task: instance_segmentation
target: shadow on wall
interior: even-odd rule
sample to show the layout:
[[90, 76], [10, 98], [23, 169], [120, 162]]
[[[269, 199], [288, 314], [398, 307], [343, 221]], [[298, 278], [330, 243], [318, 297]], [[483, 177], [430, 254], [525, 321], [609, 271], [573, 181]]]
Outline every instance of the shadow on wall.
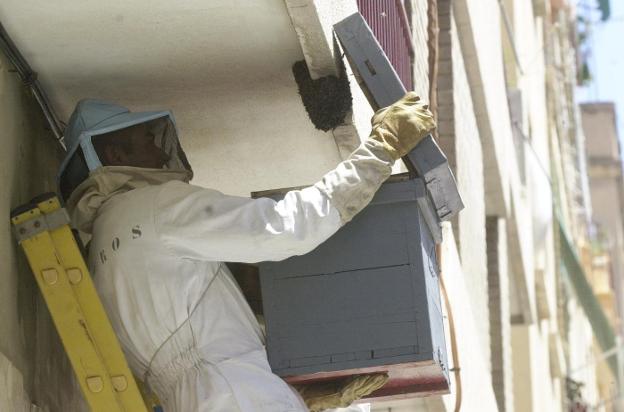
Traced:
[[[0, 212], [3, 219], [0, 241], [0, 355], [4, 355], [23, 376], [25, 396], [44, 411], [73, 411], [88, 410], [84, 402], [70, 365], [24, 255], [17, 245], [11, 231], [9, 216], [11, 209], [28, 201], [37, 194], [55, 190], [55, 174], [64, 153], [51, 134], [35, 100], [21, 83], [4, 55], [0, 55], [0, 133], [2, 144], [0, 152], [0, 174], [2, 193]], [[2, 378], [8, 371], [0, 370], [0, 382], [9, 386], [10, 382]], [[0, 387], [0, 392], [8, 393], [15, 388]], [[22, 410], [24, 406], [15, 404], [11, 410]]]

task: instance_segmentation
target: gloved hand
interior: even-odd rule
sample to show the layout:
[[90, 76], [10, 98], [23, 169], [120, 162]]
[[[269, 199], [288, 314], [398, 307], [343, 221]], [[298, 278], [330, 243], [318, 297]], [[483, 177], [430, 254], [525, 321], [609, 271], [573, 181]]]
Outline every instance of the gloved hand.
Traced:
[[328, 409], [340, 408], [349, 406], [355, 401], [371, 393], [385, 385], [389, 378], [387, 374], [381, 373], [376, 374], [360, 375], [336, 382], [332, 381], [315, 384], [301, 385], [295, 387], [304, 400], [311, 412], [319, 412]]
[[378, 110], [372, 118], [372, 130], [369, 139], [380, 142], [395, 161], [408, 153], [427, 135], [436, 127], [433, 117], [426, 104], [420, 102], [420, 98], [413, 92], [408, 92], [403, 98], [388, 107]]

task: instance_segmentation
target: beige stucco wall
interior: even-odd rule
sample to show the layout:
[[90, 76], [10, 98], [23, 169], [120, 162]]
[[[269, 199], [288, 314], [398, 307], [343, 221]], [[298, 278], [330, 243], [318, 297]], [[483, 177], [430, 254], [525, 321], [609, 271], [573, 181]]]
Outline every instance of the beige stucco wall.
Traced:
[[[461, 51], [457, 29], [453, 19], [452, 35], [453, 84], [455, 131], [455, 170], [458, 187], [466, 208], [458, 215], [457, 224], [458, 247], [463, 270], [467, 277], [468, 294], [476, 319], [484, 320], [489, 318], [488, 304], [485, 226], [486, 209], [485, 202], [482, 145], [479, 134], [463, 57]], [[489, 322], [476, 322], [478, 334], [488, 371], [490, 370], [490, 355]]]
[[[444, 307], [445, 318], [444, 326], [446, 335], [447, 350], [451, 367], [459, 367], [462, 387], [461, 411], [473, 411], [494, 412], [498, 410], [491, 382], [491, 378], [485, 352], [481, 350], [482, 346], [479, 336], [480, 324], [483, 320], [475, 316], [468, 286], [469, 279], [464, 271], [456, 245], [452, 227], [447, 223], [443, 223], [443, 230], [444, 241], [441, 247], [441, 271], [451, 305], [454, 322], [454, 332], [457, 336], [459, 359], [453, 359], [451, 352], [451, 347], [449, 315]], [[392, 412], [437, 412], [454, 411], [457, 403], [457, 391], [458, 383], [455, 379], [455, 375], [451, 372], [451, 393], [443, 396], [433, 396], [425, 398], [387, 403], [374, 404], [372, 410], [376, 412], [388, 412], [390, 407]]]
[[500, 16], [497, 1], [487, 0], [476, 2], [462, 0], [453, 3], [457, 25], [459, 30], [463, 55], [468, 69], [468, 76], [472, 89], [473, 104], [485, 150], [484, 165], [488, 214], [505, 215], [509, 209], [510, 195], [509, 175], [514, 161], [509, 152], [513, 146], [508, 113], [506, 91], [501, 85], [505, 84], [502, 56]]
[[4, 355], [0, 353], [0, 387], [3, 389], [0, 392], [0, 409], [5, 411], [26, 412], [30, 412], [31, 408], [31, 403], [29, 396], [26, 390], [22, 372], [15, 367]]
[[29, 411], [31, 402], [46, 410], [54, 411], [85, 410], [66, 357], [28, 265], [12, 234], [9, 219], [11, 209], [30, 200], [35, 195], [55, 189], [54, 177], [61, 157], [60, 147], [48, 131], [39, 109], [4, 56], [0, 55], [0, 135], [4, 147], [0, 152], [0, 178], [2, 190], [2, 200], [0, 204], [0, 214], [3, 218], [0, 240], [0, 325], [0, 411]]
[[242, 1], [187, 1], [182, 4], [163, 1], [150, 2], [149, 7], [143, 2], [111, 2], [85, 1], [78, 6], [70, 1], [32, 7], [23, 2], [10, 0], [0, 3], [0, 18], [18, 46], [36, 71], [63, 119], [67, 119], [77, 100], [86, 97], [109, 99], [139, 110], [161, 108], [172, 109], [179, 125], [182, 143], [196, 172], [195, 183], [215, 188], [231, 194], [248, 195], [250, 191], [310, 184], [336, 165], [340, 158], [333, 135], [316, 130], [309, 120], [301, 102], [291, 70], [292, 63], [304, 57], [285, 4], [282, 0]]
[[[457, 249], [452, 229], [449, 224], [444, 223], [443, 228], [444, 241], [441, 248], [441, 271], [452, 308], [455, 332], [458, 340], [459, 359], [453, 362], [454, 368], [459, 365], [462, 384], [462, 411], [477, 411], [492, 412], [498, 409], [492, 385], [489, 361], [489, 350], [483, 350], [482, 342], [480, 333], [486, 320], [479, 316], [475, 310], [474, 297], [468, 284], [471, 280], [465, 271]], [[453, 411], [456, 403], [455, 391], [451, 394], [443, 396], [443, 400], [446, 411]], [[447, 337], [447, 346], [450, 351], [450, 325], [447, 318], [444, 326]], [[457, 388], [457, 382], [452, 378], [452, 388]]]
[[549, 350], [549, 339], [546, 325], [512, 325], [512, 339], [513, 353], [514, 411], [551, 411], [555, 412], [563, 410], [562, 397], [566, 396], [561, 391], [561, 383], [559, 379], [553, 380], [550, 373]]
[[535, 295], [532, 286], [534, 282], [532, 235], [531, 226], [525, 223], [531, 221], [530, 208], [521, 189], [520, 177], [512, 134], [504, 73], [501, 33], [502, 27], [499, 4], [495, 1], [472, 2], [463, 0], [452, 3], [457, 24], [462, 53], [466, 66], [473, 104], [483, 148], [483, 164], [485, 188], [486, 214], [507, 217], [508, 229], [510, 262], [516, 277], [516, 288], [524, 310], [524, 317], [529, 321], [535, 317]]

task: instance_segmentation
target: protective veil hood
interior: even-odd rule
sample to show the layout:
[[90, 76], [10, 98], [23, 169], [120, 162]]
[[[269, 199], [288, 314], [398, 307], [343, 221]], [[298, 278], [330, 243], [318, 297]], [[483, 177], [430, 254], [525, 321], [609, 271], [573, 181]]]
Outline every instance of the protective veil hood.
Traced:
[[155, 120], [162, 119], [161, 125], [156, 132], [155, 143], [168, 154], [170, 159], [163, 168], [169, 171], [186, 171], [192, 178], [192, 170], [179, 143], [174, 117], [169, 111], [160, 111], [132, 113], [125, 107], [108, 102], [90, 99], [86, 99], [79, 102], [70, 118], [64, 137], [68, 153], [61, 166], [57, 179], [59, 192], [63, 200], [67, 201], [74, 190], [88, 178], [89, 174], [103, 166], [93, 145], [92, 139], [97, 136]]
[[77, 187], [66, 201], [66, 208], [70, 215], [74, 227], [86, 233], [91, 233], [94, 221], [101, 206], [114, 196], [136, 189], [152, 185], [159, 185], [174, 180], [188, 182], [192, 176], [190, 171], [184, 170], [150, 169], [125, 166], [105, 166], [92, 171], [86, 180]]

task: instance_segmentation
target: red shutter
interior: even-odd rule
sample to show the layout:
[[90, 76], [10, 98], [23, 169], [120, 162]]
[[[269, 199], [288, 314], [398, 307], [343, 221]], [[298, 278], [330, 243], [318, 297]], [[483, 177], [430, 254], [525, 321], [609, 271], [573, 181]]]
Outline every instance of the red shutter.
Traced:
[[357, 2], [360, 12], [371, 28], [390, 61], [407, 90], [413, 90], [412, 73], [412, 62], [413, 50], [411, 32], [407, 16], [402, 0], [357, 0]]

